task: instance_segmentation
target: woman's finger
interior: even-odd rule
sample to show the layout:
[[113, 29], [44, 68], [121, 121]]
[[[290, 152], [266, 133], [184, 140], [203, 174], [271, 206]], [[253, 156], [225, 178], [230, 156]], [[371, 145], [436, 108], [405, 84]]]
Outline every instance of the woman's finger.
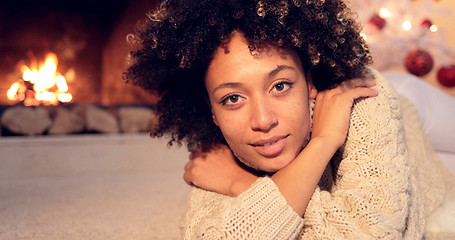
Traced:
[[358, 98], [365, 97], [374, 97], [378, 95], [378, 91], [376, 89], [365, 87], [355, 87], [341, 94], [347, 95], [354, 100]]
[[191, 168], [192, 162], [190, 161], [186, 163], [184, 167], [184, 170], [187, 171]]
[[364, 79], [360, 79], [356, 78], [357, 79], [352, 79], [342, 82], [339, 86], [343, 92], [353, 88], [360, 87], [372, 87], [376, 85], [376, 81], [373, 79], [368, 78]]
[[204, 158], [206, 155], [207, 154], [199, 150], [197, 150], [192, 152], [191, 152], [189, 156], [189, 159], [192, 160], [196, 158]]
[[193, 174], [194, 175], [193, 171], [194, 163], [193, 161], [189, 161], [189, 162], [185, 164], [184, 170], [185, 170], [183, 177], [184, 180], [188, 185], [193, 186], [194, 186], [193, 180], [194, 178]]
[[190, 173], [186, 171], [183, 176], [183, 178], [186, 183], [191, 186], [195, 186], [194, 185], [191, 180]]

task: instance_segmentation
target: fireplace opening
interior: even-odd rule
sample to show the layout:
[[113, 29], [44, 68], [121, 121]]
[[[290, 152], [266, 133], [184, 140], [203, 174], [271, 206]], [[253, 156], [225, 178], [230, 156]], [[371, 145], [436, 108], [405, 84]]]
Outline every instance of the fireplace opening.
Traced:
[[75, 73], [72, 68], [68, 69], [63, 75], [57, 71], [58, 63], [58, 58], [54, 53], [50, 52], [46, 55], [44, 62], [38, 63], [34, 55], [29, 56], [34, 60], [29, 65], [23, 64], [18, 65], [21, 75], [9, 88], [6, 93], [8, 100], [12, 102], [21, 103], [25, 106], [37, 106], [42, 105], [46, 106], [51, 105], [57, 105], [60, 103], [67, 103], [72, 102], [73, 98], [69, 90], [68, 83], [74, 81]]
[[[73, 114], [81, 114], [82, 107], [85, 115], [95, 108], [109, 112], [119, 121], [119, 116], [126, 112], [122, 108], [127, 106], [133, 108], [146, 107], [152, 110], [158, 98], [137, 87], [123, 83], [122, 74], [126, 69], [126, 59], [129, 49], [126, 42], [126, 35], [134, 31], [138, 20], [145, 18], [147, 12], [157, 6], [159, 0], [127, 0], [111, 1], [103, 0], [57, 1], [53, 0], [33, 1], [29, 0], [23, 1], [6, 0], [0, 3], [0, 62], [0, 110], [2, 135], [36, 135], [36, 133], [18, 133], [10, 128], [5, 129], [2, 116], [9, 108], [22, 107], [24, 111], [37, 111], [45, 108], [51, 122], [55, 122], [61, 109], [78, 112]], [[109, 130], [88, 129], [86, 120], [83, 132], [101, 132]], [[48, 126], [41, 134], [48, 134], [52, 128]], [[120, 129], [108, 131], [122, 131], [120, 122], [116, 122]]]

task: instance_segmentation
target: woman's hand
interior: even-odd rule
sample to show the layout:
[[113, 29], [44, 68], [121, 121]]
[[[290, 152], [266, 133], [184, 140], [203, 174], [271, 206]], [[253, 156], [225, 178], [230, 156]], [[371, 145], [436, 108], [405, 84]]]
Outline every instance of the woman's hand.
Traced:
[[241, 166], [234, 156], [231, 150], [226, 145], [220, 144], [208, 152], [197, 151], [190, 154], [190, 161], [185, 166], [184, 180], [187, 184], [199, 187], [207, 190], [234, 197], [246, 190], [258, 177], [249, 172]]
[[378, 95], [377, 91], [371, 88], [377, 84], [374, 79], [352, 79], [342, 83], [335, 88], [318, 92], [316, 96], [316, 100], [314, 108], [312, 135], [312, 139], [315, 138], [323, 139], [328, 145], [328, 147], [332, 146], [335, 151], [343, 144], [346, 138], [349, 126], [351, 110], [355, 99], [363, 97], [373, 97]]

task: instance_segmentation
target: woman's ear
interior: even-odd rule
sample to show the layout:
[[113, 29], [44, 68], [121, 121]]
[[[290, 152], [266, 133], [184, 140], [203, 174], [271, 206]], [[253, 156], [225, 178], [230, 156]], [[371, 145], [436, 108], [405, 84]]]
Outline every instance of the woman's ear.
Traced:
[[309, 83], [308, 86], [308, 98], [311, 99], [316, 99], [317, 91], [313, 84]]
[[317, 91], [313, 83], [313, 78], [311, 72], [306, 72], [305, 77], [307, 82], [308, 92], [308, 98], [311, 99], [315, 100], [316, 99]]
[[215, 125], [219, 127], [219, 124], [217, 120], [215, 115], [213, 114], [212, 113], [212, 118]]
[[219, 124], [217, 120], [215, 114], [214, 116], [212, 106], [211, 104], [208, 96], [205, 96], [205, 100], [207, 105], [209, 106], [210, 110], [212, 113], [212, 118], [215, 125], [219, 127]]

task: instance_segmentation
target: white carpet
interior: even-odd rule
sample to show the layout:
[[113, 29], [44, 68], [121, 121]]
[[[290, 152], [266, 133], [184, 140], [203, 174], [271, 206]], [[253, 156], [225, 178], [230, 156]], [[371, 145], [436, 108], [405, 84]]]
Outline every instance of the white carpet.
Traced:
[[47, 136], [34, 138], [14, 137], [0, 138], [0, 239], [167, 239], [179, 239], [179, 230], [178, 226], [181, 216], [184, 211], [186, 198], [189, 188], [182, 179], [183, 167], [189, 155], [184, 148], [173, 147], [170, 151], [164, 141], [152, 139], [146, 135], [87, 135], [56, 137]]
[[[189, 156], [184, 147], [167, 149], [165, 141], [153, 139], [146, 135], [78, 135], [57, 137], [47, 136], [33, 138], [19, 137], [0, 137], [0, 240], [32, 239], [36, 240], [77, 239], [117, 239], [128, 240], [163, 239], [167, 240], [180, 239], [179, 221], [185, 209], [186, 196], [190, 188], [184, 182], [182, 178], [184, 165]], [[448, 158], [446, 164], [455, 162]]]

